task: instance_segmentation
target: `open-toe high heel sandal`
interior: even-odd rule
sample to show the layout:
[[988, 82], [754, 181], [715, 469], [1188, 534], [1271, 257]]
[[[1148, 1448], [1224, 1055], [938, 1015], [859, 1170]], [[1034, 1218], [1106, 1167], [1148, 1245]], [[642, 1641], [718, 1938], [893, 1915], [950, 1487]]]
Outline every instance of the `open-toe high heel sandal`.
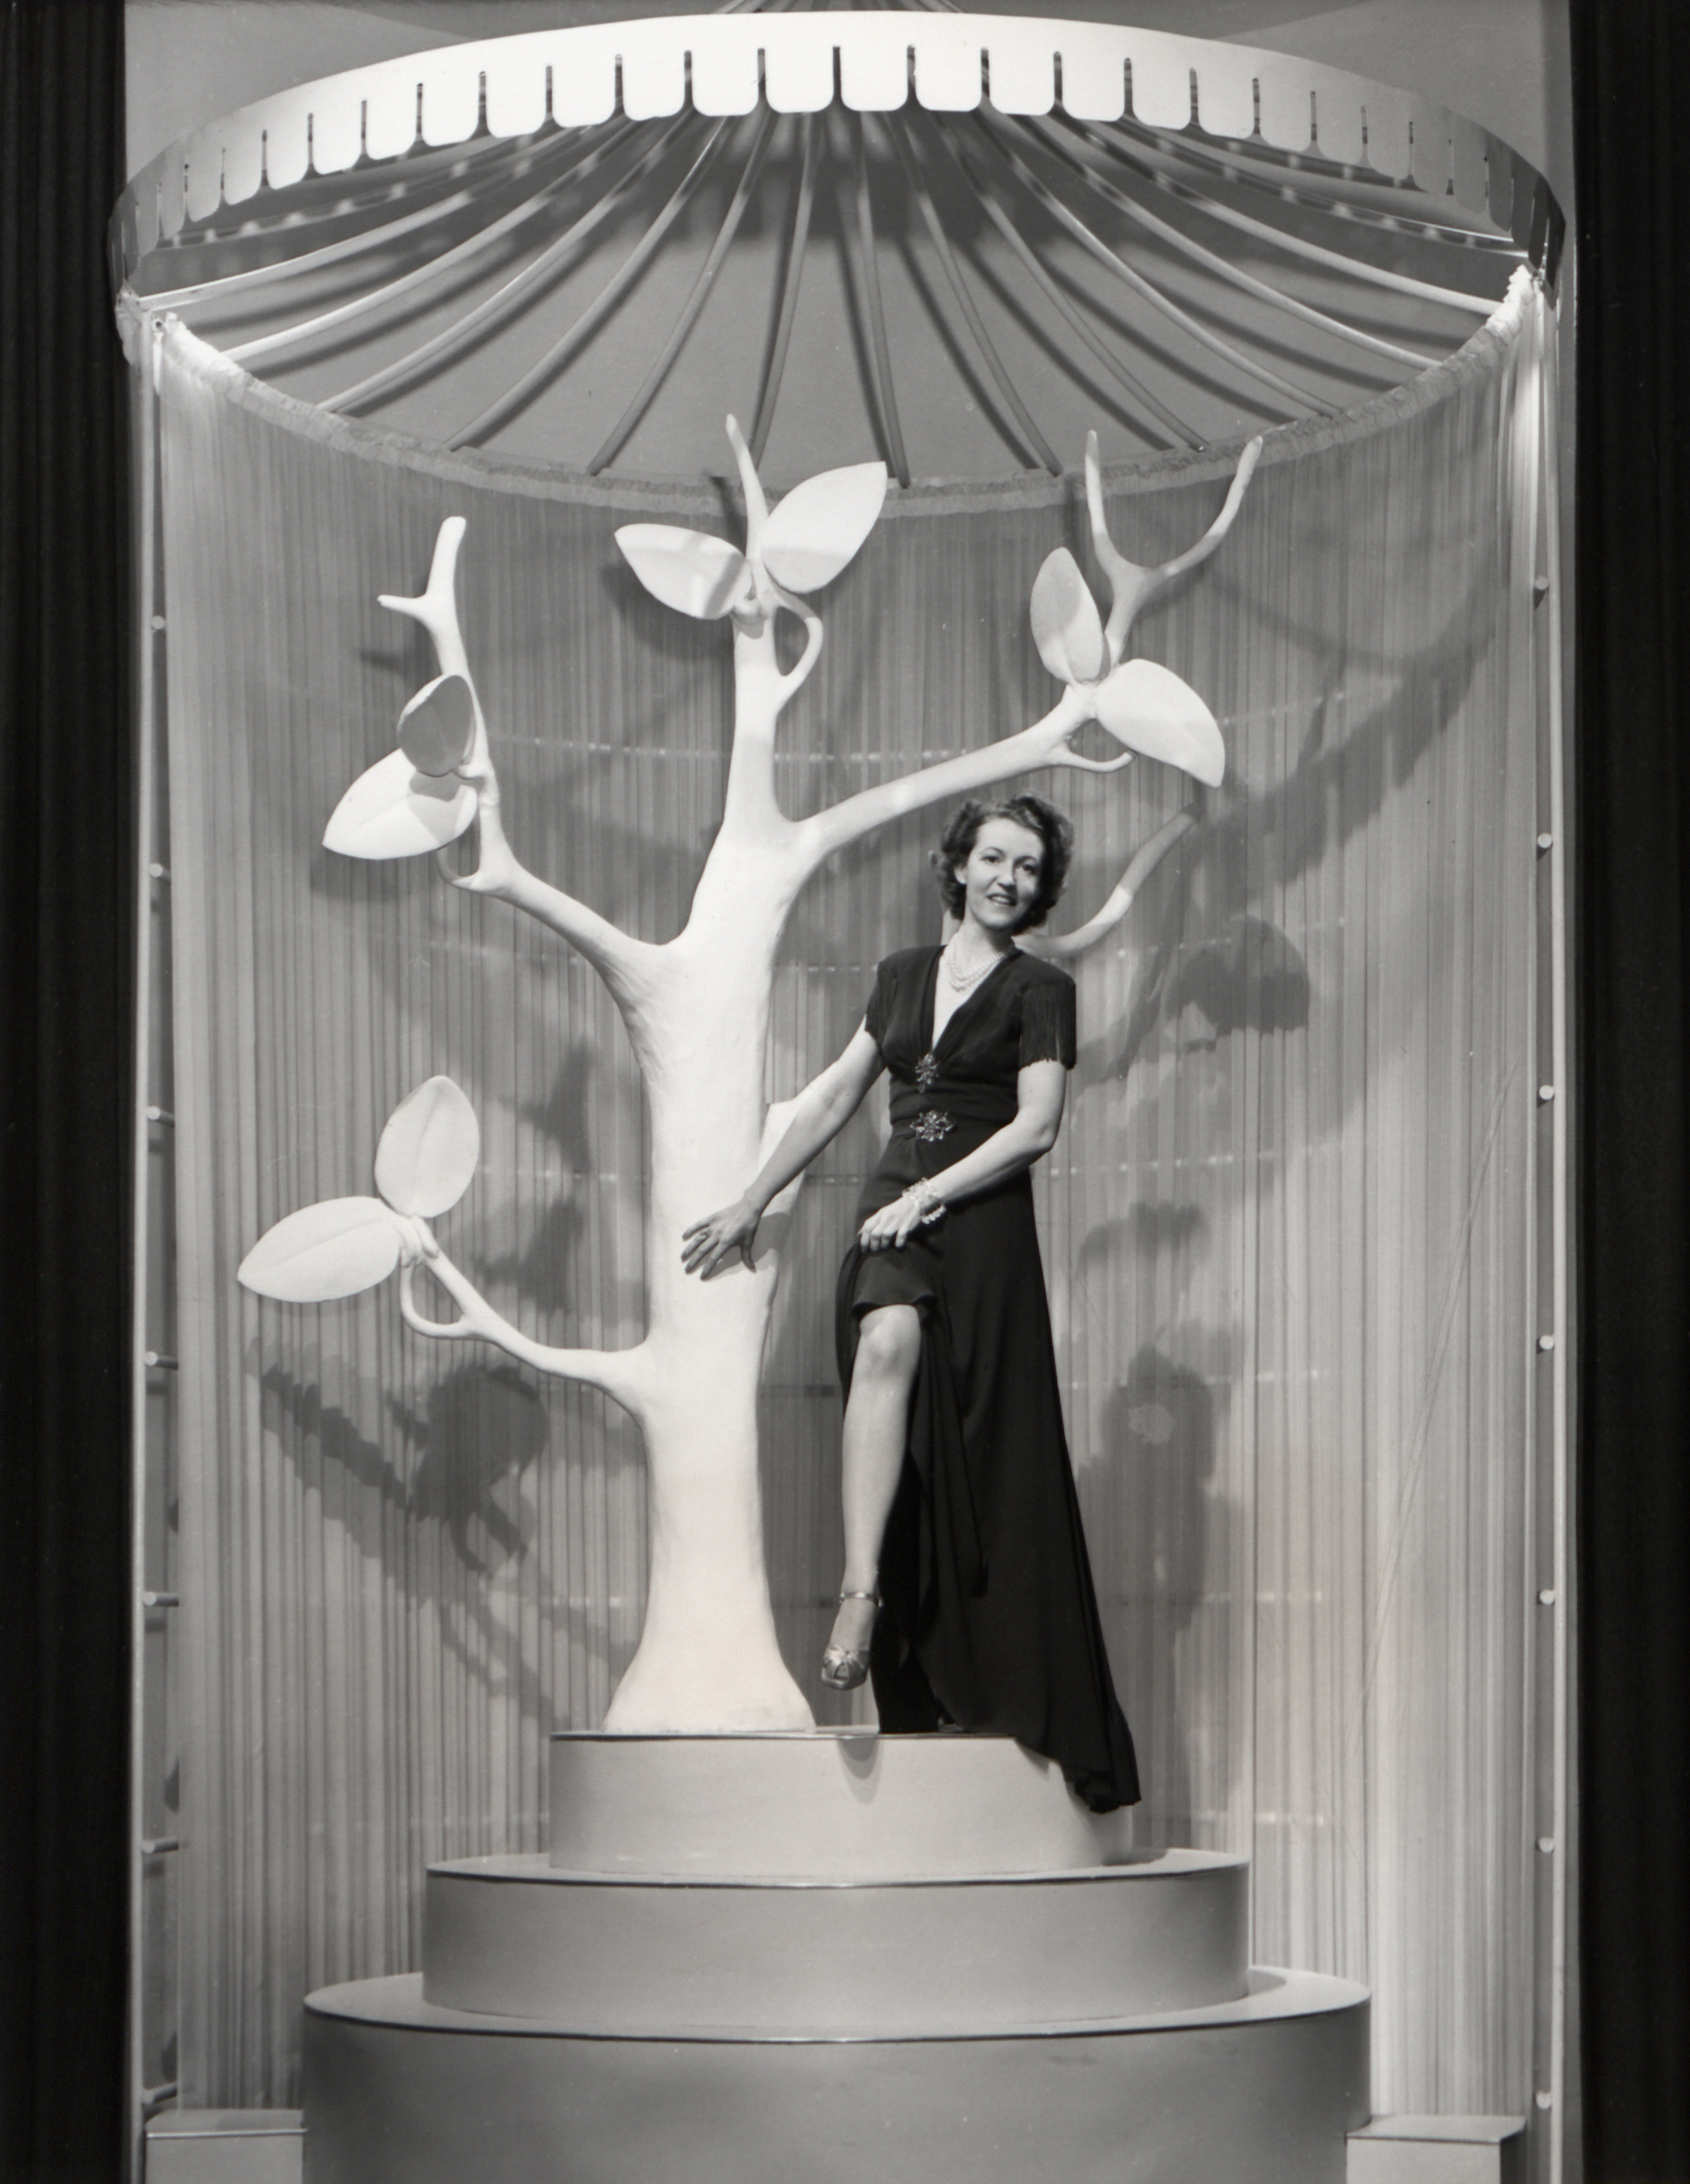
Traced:
[[[868, 1638], [865, 1639], [861, 1651], [829, 1645], [824, 1652], [819, 1670], [820, 1680], [834, 1689], [850, 1691], [866, 1681], [869, 1669]], [[879, 1602], [878, 1592], [842, 1591], [838, 1597], [841, 1605], [851, 1599], [869, 1601], [878, 1608]]]

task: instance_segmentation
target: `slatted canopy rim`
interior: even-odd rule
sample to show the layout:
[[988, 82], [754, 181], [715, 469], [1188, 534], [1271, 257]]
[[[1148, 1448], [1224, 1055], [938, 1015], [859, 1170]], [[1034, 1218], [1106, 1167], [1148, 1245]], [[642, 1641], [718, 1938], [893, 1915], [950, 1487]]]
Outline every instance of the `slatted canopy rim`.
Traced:
[[[1540, 176], [1486, 131], [1417, 98], [1275, 54], [1106, 25], [963, 14], [943, 1], [851, 14], [735, 3], [716, 15], [650, 19], [486, 41], [359, 70], [266, 100], [180, 140], [134, 179], [114, 220], [114, 249], [137, 309], [178, 313], [215, 347], [303, 399], [441, 445], [646, 478], [720, 471], [719, 404], [706, 445], [683, 419], [689, 375], [733, 333], [747, 350], [725, 373], [727, 402], [789, 461], [799, 386], [815, 387], [817, 356], [854, 350], [862, 432], [901, 484], [934, 472], [935, 379], [979, 421], [937, 473], [979, 476], [1073, 463], [1079, 417], [1096, 410], [1109, 454], [1208, 443], [1354, 406], [1454, 352], [1527, 257], [1552, 278], [1560, 218]], [[740, 228], [747, 209], [783, 237], [751, 292]], [[646, 274], [661, 258], [673, 296], [661, 309]], [[589, 414], [588, 382], [616, 382], [618, 399]], [[830, 344], [813, 323], [830, 309], [838, 322]]]
[[1076, 116], [1205, 133], [1361, 170], [1386, 183], [1406, 181], [1509, 229], [1517, 197], [1530, 201], [1541, 176], [1492, 132], [1417, 95], [1268, 50], [1111, 25], [909, 8], [795, 13], [757, 7], [707, 14], [634, 20], [473, 42], [345, 72], [259, 101], [177, 139], [131, 181], [120, 209], [123, 270], [130, 277], [155, 243], [259, 192], [430, 148], [533, 133], [549, 118], [565, 127], [606, 120], [619, 108], [635, 120], [675, 113], [689, 100], [702, 114], [746, 114], [761, 96], [778, 112], [813, 111], [835, 98], [861, 111], [893, 109], [912, 100], [935, 111], [971, 111], [988, 94], [1002, 113], [1044, 114], [1060, 100]]

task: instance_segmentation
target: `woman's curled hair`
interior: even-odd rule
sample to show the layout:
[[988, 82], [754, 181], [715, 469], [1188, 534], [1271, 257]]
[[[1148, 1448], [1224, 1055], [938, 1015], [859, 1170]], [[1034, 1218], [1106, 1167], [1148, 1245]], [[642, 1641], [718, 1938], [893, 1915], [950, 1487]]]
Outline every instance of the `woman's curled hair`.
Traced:
[[990, 820], [1007, 819], [1037, 835], [1044, 846], [1038, 894], [1018, 931], [1040, 925], [1063, 891], [1072, 855], [1074, 829], [1067, 816], [1047, 801], [1034, 794], [1025, 794], [989, 804], [970, 798], [951, 816], [931, 859], [938, 888], [945, 909], [959, 918], [964, 908], [965, 891], [959, 868], [966, 864], [983, 826]]

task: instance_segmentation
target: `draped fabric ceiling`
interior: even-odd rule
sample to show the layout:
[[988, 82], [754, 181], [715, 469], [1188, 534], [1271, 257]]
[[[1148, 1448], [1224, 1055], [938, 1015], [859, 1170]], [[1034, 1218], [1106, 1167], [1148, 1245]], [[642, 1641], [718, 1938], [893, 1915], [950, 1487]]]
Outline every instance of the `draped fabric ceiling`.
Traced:
[[841, 14], [769, 10], [533, 34], [367, 69], [265, 102], [163, 153], [131, 187], [119, 241], [137, 292], [287, 393], [438, 443], [601, 472], [687, 480], [726, 468], [722, 416], [736, 412], [773, 483], [878, 451], [900, 481], [1071, 468], [1093, 427], [1107, 456], [1220, 442], [1293, 418], [1341, 411], [1451, 354], [1493, 308], [1528, 244], [1542, 255], [1552, 209], [1536, 173], [1485, 131], [1409, 96], [1272, 54], [1159, 34], [916, 9]]
[[[1227, 744], [1228, 778], [1124, 923], [1079, 966], [1083, 1049], [1068, 1123], [1038, 1173], [1070, 1435], [1118, 1677], [1148, 1778], [1140, 1838], [1247, 1851], [1259, 1960], [1342, 1971], [1375, 1988], [1374, 2103], [1380, 2111], [1520, 2112], [1543, 2064], [1546, 1914], [1532, 1852], [1551, 1759], [1534, 1599], [1550, 1484], [1533, 1344], [1545, 1143], [1539, 956], [1549, 316], [1520, 247], [1553, 223], [1527, 177], [1436, 126], [1403, 131], [1394, 173], [1380, 96], [1300, 95], [1260, 72], [1235, 133], [1212, 125], [1222, 92], [1132, 56], [1115, 112], [1065, 56], [1050, 114], [1003, 112], [1021, 78], [990, 53], [990, 110], [941, 114], [917, 51], [920, 98], [738, 116], [693, 53], [691, 100], [642, 119], [631, 60], [619, 106], [561, 126], [553, 105], [519, 113], [499, 59], [481, 59], [463, 144], [379, 142], [377, 96], [355, 95], [365, 156], [343, 170], [282, 179], [286, 127], [265, 134], [270, 181], [201, 152], [126, 213], [137, 359], [156, 385], [173, 878], [179, 1352], [174, 1525], [160, 1536], [179, 1593], [176, 1992], [156, 2002], [159, 2048], [177, 2040], [182, 2099], [216, 2106], [294, 2097], [299, 2002], [311, 1986], [404, 1967], [427, 1859], [544, 1841], [544, 1736], [597, 1722], [639, 1628], [644, 1524], [637, 1436], [600, 1399], [402, 1329], [392, 1290], [311, 1309], [263, 1305], [236, 1288], [243, 1251], [273, 1221], [314, 1199], [365, 1191], [380, 1124], [400, 1096], [444, 1070], [470, 1092], [484, 1130], [478, 1180], [443, 1240], [503, 1312], [544, 1340], [620, 1346], [642, 1332], [641, 1112], [626, 1040], [591, 972], [499, 908], [451, 893], [424, 862], [362, 866], [318, 846], [347, 783], [392, 743], [393, 721], [432, 663], [374, 601], [420, 586], [439, 521], [468, 518], [460, 595], [519, 853], [635, 932], [665, 939], [683, 921], [720, 807], [732, 695], [721, 631], [667, 614], [617, 562], [612, 532], [630, 514], [731, 531], [714, 439], [725, 407], [756, 426], [775, 482], [881, 450], [912, 482], [823, 596], [827, 645], [784, 721], [779, 779], [795, 815], [924, 759], [1011, 732], [1049, 704], [1023, 616], [1035, 571], [1055, 545], [1083, 547], [1074, 478], [1051, 469], [1096, 426], [1115, 538], [1135, 560], [1188, 545], [1213, 516], [1231, 464], [1199, 443], [1276, 426], [1222, 555], [1146, 616], [1135, 638], [1207, 697]], [[784, 1647], [807, 1683], [838, 1574], [836, 1398], [828, 1298], [873, 1124], [847, 1133], [802, 1199], [765, 1381], [763, 1478]], [[937, 931], [920, 817], [845, 854], [800, 902], [784, 943], [768, 1084], [793, 1091], [844, 1043], [878, 954]], [[1079, 831], [1070, 911], [1078, 923], [1191, 785], [1145, 765], [1055, 785]], [[1151, 205], [1186, 241], [1231, 223], [1251, 278], [1375, 337], [1361, 346], [1240, 288], [1139, 215]], [[655, 248], [579, 337], [615, 274], [557, 246], [597, 205], [623, 259], [661, 226]], [[651, 394], [626, 359], [655, 356], [744, 193], [707, 294]], [[1051, 208], [1083, 222], [1200, 332], [1113, 274]], [[1393, 280], [1351, 279], [1325, 257], [1343, 247]], [[784, 17], [756, 19], [767, 89]], [[963, 450], [946, 485], [922, 486], [934, 449]]]

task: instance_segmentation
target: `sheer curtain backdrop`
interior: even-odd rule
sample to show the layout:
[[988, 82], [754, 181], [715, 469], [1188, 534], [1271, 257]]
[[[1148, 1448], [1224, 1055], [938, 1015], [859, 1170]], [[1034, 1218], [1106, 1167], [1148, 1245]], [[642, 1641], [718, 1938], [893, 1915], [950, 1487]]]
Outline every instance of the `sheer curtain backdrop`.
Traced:
[[[1548, 306], [1523, 275], [1500, 317], [1452, 363], [1343, 424], [1274, 435], [1223, 552], [1143, 619], [1134, 643], [1202, 692], [1224, 727], [1228, 781], [1208, 794], [1150, 762], [1116, 777], [1037, 778], [1076, 818], [1079, 855], [1057, 928], [1090, 914], [1138, 844], [1193, 794], [1201, 819], [1079, 977], [1082, 1050], [1063, 1137], [1038, 1182], [1070, 1435], [1113, 1657], [1147, 1778], [1139, 1836], [1251, 1855], [1257, 1960], [1347, 1973], [1373, 1986], [1376, 2109], [1520, 2113], [1531, 2092], [1537, 1470], [1538, 833], [1543, 632], [1535, 626]], [[159, 360], [179, 1192], [181, 2100], [259, 2106], [295, 2098], [300, 1999], [309, 1987], [412, 1964], [428, 1859], [543, 1846], [545, 1735], [596, 1724], [639, 1629], [644, 1528], [639, 1437], [600, 1397], [403, 1329], [393, 1285], [337, 1306], [261, 1304], [234, 1283], [240, 1256], [280, 1216], [313, 1200], [366, 1190], [382, 1121], [424, 1077], [451, 1074], [480, 1114], [482, 1166], [442, 1239], [505, 1313], [543, 1340], [620, 1346], [641, 1332], [642, 1110], [621, 1022], [584, 964], [527, 921], [449, 889], [427, 861], [361, 866], [320, 847], [326, 817], [433, 666], [421, 635], [375, 599], [420, 589], [441, 518], [465, 515], [461, 610], [520, 855], [643, 936], [678, 930], [721, 807], [732, 699], [726, 637], [650, 601], [614, 548], [616, 523], [655, 517], [731, 530], [727, 499], [506, 471], [315, 417], [167, 329]], [[821, 600], [827, 648], [783, 727], [782, 797], [795, 815], [886, 774], [1023, 726], [1051, 701], [1025, 617], [1040, 560], [1085, 535], [1071, 483], [896, 496], [856, 563]], [[783, 1646], [808, 1688], [840, 1561], [829, 1300], [873, 1117], [855, 1123], [805, 1186], [767, 1368], [762, 1452], [769, 1555]], [[921, 815], [839, 858], [794, 911], [778, 978], [768, 1085], [784, 1096], [839, 1048], [858, 1020], [877, 956], [938, 930]], [[1113, 535], [1139, 562], [1188, 545], [1215, 513], [1228, 460], [1149, 460], [1111, 480]]]

